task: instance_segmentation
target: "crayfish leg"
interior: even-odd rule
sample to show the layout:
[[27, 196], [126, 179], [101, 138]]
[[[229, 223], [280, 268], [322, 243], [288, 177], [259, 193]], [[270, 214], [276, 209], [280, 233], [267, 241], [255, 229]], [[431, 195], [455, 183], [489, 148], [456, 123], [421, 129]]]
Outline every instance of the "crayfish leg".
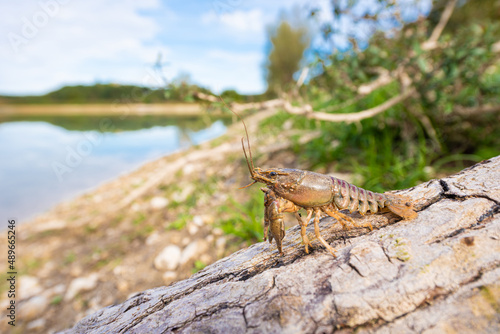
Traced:
[[305, 251], [308, 255], [309, 251], [308, 248], [310, 245], [312, 249], [312, 246], [307, 236], [306, 231], [307, 225], [312, 216], [313, 212], [313, 210], [308, 210], [308, 214], [306, 220], [304, 221], [297, 211], [294, 213], [297, 220], [298, 220], [299, 224], [301, 227], [301, 234], [302, 240], [305, 246]]
[[332, 246], [327, 243], [321, 235], [320, 233], [319, 224], [319, 218], [321, 214], [321, 210], [319, 209], [317, 209], [315, 213], [314, 223], [315, 233], [316, 237], [333, 256], [336, 257], [335, 250]]
[[340, 223], [341, 223], [345, 231], [346, 230], [350, 230], [349, 229], [346, 223], [347, 221], [356, 227], [369, 227], [371, 231], [373, 228], [370, 222], [363, 224], [356, 223], [352, 218], [336, 210], [332, 210], [327, 207], [325, 209], [325, 207], [321, 209], [325, 212], [325, 213], [334, 218]]

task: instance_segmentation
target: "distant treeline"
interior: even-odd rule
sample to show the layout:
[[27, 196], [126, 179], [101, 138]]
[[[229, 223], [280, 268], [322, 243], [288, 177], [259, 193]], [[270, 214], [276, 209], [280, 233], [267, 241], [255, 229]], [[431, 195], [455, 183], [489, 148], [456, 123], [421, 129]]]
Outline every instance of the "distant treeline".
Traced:
[[[84, 104], [128, 102], [131, 103], [154, 103], [177, 102], [195, 102], [193, 95], [196, 92], [203, 92], [207, 94], [213, 94], [209, 90], [192, 84], [183, 83], [179, 85], [169, 85], [165, 88], [155, 89], [130, 85], [108, 84], [97, 84], [89, 86], [80, 85], [74, 86], [66, 86], [44, 95], [30, 96], [0, 96], [0, 103], [27, 104]], [[258, 95], [242, 95], [233, 90], [227, 90], [220, 95], [224, 98], [227, 98], [233, 101], [244, 102], [262, 101], [270, 97], [264, 94]]]

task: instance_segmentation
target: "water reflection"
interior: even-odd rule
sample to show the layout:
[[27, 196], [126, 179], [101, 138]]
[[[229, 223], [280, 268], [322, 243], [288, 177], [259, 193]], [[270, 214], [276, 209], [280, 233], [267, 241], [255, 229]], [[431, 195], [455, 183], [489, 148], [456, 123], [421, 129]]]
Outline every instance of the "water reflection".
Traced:
[[142, 130], [103, 133], [95, 131], [72, 131], [44, 122], [10, 122], [0, 124], [0, 183], [2, 187], [0, 194], [0, 209], [2, 221], [0, 228], [5, 228], [8, 217], [24, 220], [35, 214], [46, 210], [58, 202], [68, 199], [105, 181], [136, 168], [146, 162], [194, 144], [198, 144], [221, 135], [225, 132], [226, 128], [222, 121], [216, 121], [206, 128], [196, 131], [177, 126], [157, 126]]

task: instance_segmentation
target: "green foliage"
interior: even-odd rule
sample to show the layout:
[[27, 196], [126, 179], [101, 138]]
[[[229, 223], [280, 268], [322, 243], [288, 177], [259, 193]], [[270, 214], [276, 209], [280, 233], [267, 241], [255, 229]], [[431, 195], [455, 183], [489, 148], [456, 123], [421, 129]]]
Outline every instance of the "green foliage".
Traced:
[[194, 269], [193, 267], [192, 272], [193, 274], [201, 270], [206, 267], [206, 264], [203, 262], [199, 260], [196, 260], [194, 264]]
[[145, 221], [146, 219], [146, 215], [142, 212], [138, 212], [136, 216], [133, 221], [133, 225], [138, 225]]
[[372, 190], [379, 191], [412, 186], [433, 176], [431, 171], [457, 170], [474, 162], [500, 154], [500, 125], [497, 114], [490, 112], [478, 112], [482, 106], [498, 106], [500, 102], [500, 56], [493, 48], [500, 35], [500, 24], [478, 17], [468, 19], [467, 24], [455, 26], [453, 33], [443, 34], [440, 39], [441, 46], [431, 50], [424, 50], [420, 47], [427, 39], [433, 27], [428, 21], [422, 20], [406, 25], [390, 39], [382, 32], [375, 32], [365, 50], [354, 48], [350, 51], [317, 58], [313, 66], [318, 74], [301, 92], [310, 102], [315, 110], [339, 113], [352, 113], [378, 106], [401, 92], [399, 76], [389, 85], [382, 86], [366, 96], [358, 94], [358, 87], [376, 80], [384, 72], [393, 72], [399, 67], [417, 90], [416, 95], [378, 115], [355, 124], [320, 122], [282, 114], [274, 116], [268, 123], [281, 124], [288, 118], [294, 118], [294, 128], [317, 130], [323, 132], [321, 136], [305, 145], [295, 145], [294, 151], [313, 168], [327, 167], [346, 172], [353, 172], [362, 177], [356, 184]]
[[269, 53], [268, 60], [266, 64], [266, 78], [268, 85], [268, 92], [277, 94], [289, 91], [292, 87], [294, 83], [293, 74], [299, 70], [301, 61], [304, 53], [309, 44], [309, 38], [307, 29], [305, 25], [300, 25], [293, 27], [286, 19], [282, 19], [276, 28], [270, 28], [268, 32], [268, 37], [272, 46]]
[[57, 295], [53, 297], [50, 303], [52, 305], [59, 305], [63, 300], [63, 296], [61, 295]]
[[66, 265], [70, 264], [76, 260], [76, 253], [72, 251], [70, 251], [65, 257], [63, 263]]
[[108, 84], [96, 84], [89, 86], [80, 85], [74, 86], [66, 86], [44, 95], [36, 96], [0, 96], [0, 102], [7, 103], [32, 104], [77, 104], [100, 103], [153, 103], [176, 102], [194, 102], [193, 93], [197, 91], [212, 94], [209, 90], [187, 82], [183, 80], [170, 83], [165, 88], [155, 89], [144, 87], [130, 85]]
[[176, 220], [169, 224], [166, 229], [169, 230], [180, 230], [184, 229], [187, 224], [191, 219], [192, 221], [193, 216], [189, 214], [183, 213], [181, 213]]
[[240, 203], [231, 198], [229, 199], [229, 203], [220, 207], [218, 211], [220, 216], [225, 217], [217, 222], [216, 225], [222, 229], [226, 234], [233, 235], [250, 243], [258, 242], [263, 236], [263, 212], [264, 202], [262, 192], [257, 188], [247, 190], [251, 193], [251, 198], [244, 203]]

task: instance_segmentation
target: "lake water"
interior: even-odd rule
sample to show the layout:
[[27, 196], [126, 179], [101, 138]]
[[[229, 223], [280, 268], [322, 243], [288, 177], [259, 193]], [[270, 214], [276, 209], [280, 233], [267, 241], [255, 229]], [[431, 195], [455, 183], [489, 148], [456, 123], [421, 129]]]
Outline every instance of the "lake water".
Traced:
[[219, 136], [226, 132], [226, 127], [221, 120], [202, 125], [189, 126], [189, 122], [182, 125], [157, 126], [130, 131], [110, 132], [69, 130], [65, 128], [45, 122], [31, 122], [25, 121], [0, 123], [0, 208], [1, 216], [0, 229], [6, 228], [8, 218], [16, 218], [20, 223], [48, 209], [61, 201], [67, 200], [106, 181], [132, 170], [147, 162], [171, 153]]

